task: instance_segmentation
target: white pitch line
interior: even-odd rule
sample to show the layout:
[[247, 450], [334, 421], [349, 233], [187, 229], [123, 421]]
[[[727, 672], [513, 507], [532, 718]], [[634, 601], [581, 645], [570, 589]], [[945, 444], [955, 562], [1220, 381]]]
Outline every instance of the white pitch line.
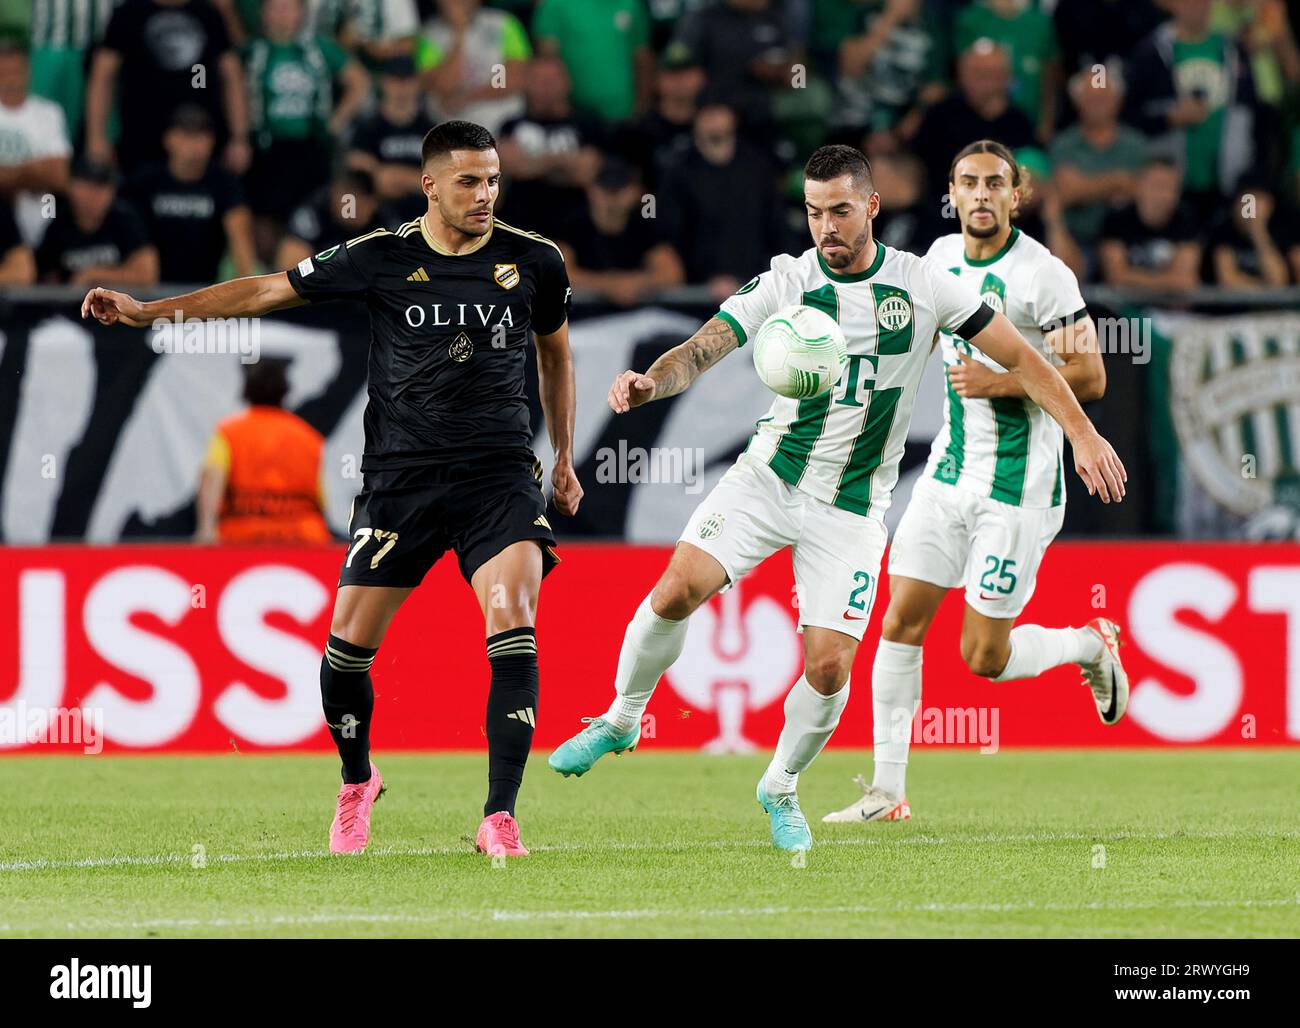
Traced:
[[772, 907], [693, 910], [688, 909], [612, 911], [492, 911], [492, 921], [513, 921], [587, 919], [626, 919], [697, 916], [704, 917], [794, 916], [825, 914], [955, 913], [964, 912], [988, 913], [1033, 911], [1063, 912], [1086, 911], [1126, 911], [1175, 908], [1267, 907], [1300, 905], [1295, 898], [1245, 898], [1221, 900], [1186, 900], [1112, 903], [1096, 902], [1082, 904], [1032, 903], [937, 903], [882, 905], [848, 905], [824, 907]]
[[[61, 923], [58, 927], [69, 932], [197, 928], [208, 929], [247, 929], [348, 924], [394, 925], [399, 924], [422, 925], [458, 921], [478, 923], [517, 923], [563, 921], [747, 918], [842, 915], [859, 916], [937, 913], [1102, 912], [1179, 909], [1270, 908], [1298, 905], [1295, 898], [1243, 898], [1130, 902], [1094, 902], [1079, 904], [1047, 903], [941, 903], [786, 907], [780, 906], [691, 909], [687, 908], [656, 908], [633, 910], [449, 910], [419, 914], [364, 913], [295, 915], [245, 918], [176, 918], [126, 921], [94, 920]], [[26, 925], [0, 924], [0, 935], [45, 930], [54, 925]]]
[[[856, 846], [937, 846], [958, 844], [999, 845], [1024, 843], [1043, 844], [1066, 842], [1110, 843], [1128, 841], [1210, 840], [1236, 839], [1247, 837], [1285, 840], [1300, 838], [1300, 832], [1180, 832], [1145, 833], [1120, 832], [1107, 835], [1080, 833], [1037, 833], [947, 837], [914, 835], [891, 838], [885, 836], [849, 838], [824, 838], [813, 847]], [[62, 859], [41, 858], [0, 863], [0, 874], [31, 871], [184, 865], [192, 863], [194, 854], [175, 853], [136, 856], [124, 855]], [[770, 844], [764, 839], [746, 840], [708, 840], [660, 844], [627, 842], [531, 847], [534, 853], [597, 854], [610, 851], [653, 852], [668, 853], [703, 849], [724, 850], [753, 848], [770, 849]], [[204, 856], [208, 863], [226, 864], [280, 862], [331, 857], [324, 849], [245, 854], [220, 854]], [[425, 847], [376, 847], [365, 853], [366, 858], [447, 856], [473, 852], [467, 840], [463, 846]]]
[[[109, 867], [139, 867], [192, 864], [194, 854], [168, 854], [133, 856], [126, 855], [62, 860], [40, 859], [0, 863], [0, 873], [31, 871], [78, 869]], [[209, 863], [284, 862], [302, 859], [318, 859], [332, 856], [327, 850], [299, 850], [256, 854], [227, 854], [205, 855], [204, 860]], [[432, 856], [466, 852], [465, 848], [453, 847], [431, 848], [427, 847], [413, 848], [380, 847], [368, 852], [368, 857], [409, 856]]]

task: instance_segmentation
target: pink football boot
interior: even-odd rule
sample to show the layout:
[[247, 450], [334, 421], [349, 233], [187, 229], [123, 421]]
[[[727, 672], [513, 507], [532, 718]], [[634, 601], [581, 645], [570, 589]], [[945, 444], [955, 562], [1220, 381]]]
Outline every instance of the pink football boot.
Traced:
[[374, 804], [385, 789], [382, 778], [376, 766], [371, 762], [371, 778], [363, 783], [342, 785], [338, 794], [336, 812], [330, 831], [330, 853], [360, 854], [365, 850], [369, 840], [371, 816]]
[[530, 852], [521, 844], [519, 828], [516, 820], [507, 812], [501, 811], [485, 817], [479, 827], [476, 838], [476, 849], [491, 856], [527, 856]]

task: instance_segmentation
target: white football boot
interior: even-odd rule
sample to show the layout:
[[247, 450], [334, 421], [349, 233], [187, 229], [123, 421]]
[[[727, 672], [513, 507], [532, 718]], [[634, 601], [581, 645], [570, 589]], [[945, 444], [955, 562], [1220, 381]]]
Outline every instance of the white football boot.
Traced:
[[911, 811], [907, 799], [897, 799], [867, 783], [864, 776], [855, 776], [854, 781], [861, 789], [863, 793], [862, 797], [844, 809], [829, 813], [822, 818], [823, 823], [850, 823], [857, 822], [906, 820], [911, 818]]
[[1119, 656], [1119, 626], [1107, 618], [1095, 618], [1085, 626], [1096, 632], [1103, 642], [1103, 653], [1095, 662], [1079, 665], [1083, 673], [1084, 681], [1090, 688], [1093, 694], [1099, 718], [1106, 725], [1116, 724], [1125, 714], [1129, 697], [1129, 680]]

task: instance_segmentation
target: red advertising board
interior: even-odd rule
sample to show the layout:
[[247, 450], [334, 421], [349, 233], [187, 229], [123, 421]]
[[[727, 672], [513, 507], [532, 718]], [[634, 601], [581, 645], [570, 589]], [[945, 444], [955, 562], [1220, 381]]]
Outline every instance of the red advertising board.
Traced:
[[[318, 671], [342, 550], [75, 546], [0, 551], [0, 753], [85, 750], [66, 730], [78, 714], [97, 725], [104, 751], [328, 749], [319, 706]], [[1129, 716], [1117, 728], [1102, 728], [1076, 668], [1059, 668], [1037, 679], [998, 684], [970, 675], [957, 653], [962, 599], [950, 596], [932, 629], [925, 655], [923, 700], [913, 731], [917, 742], [981, 747], [1300, 743], [1300, 547], [1292, 545], [1058, 543], [1047, 553], [1034, 598], [1020, 620], [1049, 626], [1080, 625], [1101, 613], [1122, 623], [1133, 690]], [[645, 745], [738, 751], [772, 746], [781, 726], [783, 696], [801, 672], [797, 609], [788, 555], [782, 553], [696, 614], [682, 657], [661, 683], [649, 709]], [[478, 606], [451, 560], [441, 562], [400, 613], [374, 665], [377, 749], [479, 748], [489, 673]], [[538, 630], [542, 683], [535, 744], [551, 747], [580, 727], [579, 717], [605, 711], [625, 624], [662, 569], [669, 552], [666, 548], [571, 544], [562, 548], [564, 561], [543, 585]], [[870, 667], [888, 591], [884, 582], [854, 672], [851, 699], [832, 745], [868, 747], [871, 738]]]

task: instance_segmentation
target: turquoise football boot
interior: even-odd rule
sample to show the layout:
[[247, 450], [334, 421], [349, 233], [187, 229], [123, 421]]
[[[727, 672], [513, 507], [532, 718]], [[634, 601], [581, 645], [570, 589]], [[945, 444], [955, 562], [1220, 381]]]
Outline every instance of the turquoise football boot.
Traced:
[[627, 733], [620, 733], [601, 717], [581, 719], [587, 726], [555, 750], [548, 759], [549, 766], [566, 777], [570, 775], [580, 776], [589, 771], [598, 759], [608, 753], [620, 754], [626, 751], [634, 751], [639, 742], [640, 723]]
[[809, 851], [812, 846], [812, 837], [805, 817], [795, 794], [780, 795], [774, 798], [768, 796], [760, 778], [756, 793], [757, 800], [764, 810], [769, 815], [773, 846], [783, 851]]

